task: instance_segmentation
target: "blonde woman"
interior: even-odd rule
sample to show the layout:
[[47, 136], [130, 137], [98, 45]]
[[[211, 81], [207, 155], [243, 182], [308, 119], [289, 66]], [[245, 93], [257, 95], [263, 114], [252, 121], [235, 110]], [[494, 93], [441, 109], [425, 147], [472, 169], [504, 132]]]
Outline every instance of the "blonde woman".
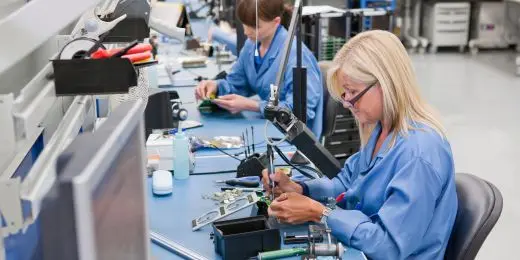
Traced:
[[[349, 158], [341, 172], [332, 180], [325, 178], [299, 183], [293, 182], [285, 175], [278, 172], [270, 177], [278, 184], [273, 193], [281, 195], [270, 205], [269, 214], [284, 222], [295, 224], [311, 221], [326, 222], [334, 235], [346, 245], [361, 250], [371, 259], [443, 259], [457, 211], [457, 200], [454, 177], [454, 164], [450, 146], [440, 122], [420, 95], [410, 59], [398, 38], [389, 32], [375, 30], [362, 33], [351, 39], [337, 54], [328, 75], [330, 93], [352, 111], [359, 124], [362, 143], [360, 151]], [[338, 207], [331, 209], [318, 202], [330, 197], [338, 199]], [[264, 185], [267, 181], [268, 174], [264, 172]]]

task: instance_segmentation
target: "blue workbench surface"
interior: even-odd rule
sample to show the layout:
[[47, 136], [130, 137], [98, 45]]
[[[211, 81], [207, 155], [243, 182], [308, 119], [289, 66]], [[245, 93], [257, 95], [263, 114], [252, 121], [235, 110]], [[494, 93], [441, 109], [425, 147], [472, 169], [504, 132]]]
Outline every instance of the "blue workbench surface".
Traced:
[[[197, 108], [198, 104], [194, 95], [194, 87], [170, 88], [162, 87], [166, 90], [174, 90], [178, 92], [180, 98], [183, 103], [183, 107], [187, 109], [188, 113], [188, 120], [194, 120], [202, 123], [203, 127], [186, 130], [186, 134], [202, 137], [227, 136], [241, 136], [246, 130], [249, 131], [249, 139], [253, 140], [251, 133], [251, 126], [254, 126], [254, 144], [260, 144], [261, 149], [265, 150], [265, 128], [266, 120], [262, 118], [260, 113], [250, 112], [246, 112], [234, 115], [226, 112], [207, 115], [199, 112]], [[268, 123], [267, 133], [269, 137], [275, 137], [280, 138], [284, 135], [270, 123]], [[214, 149], [207, 149], [197, 152], [196, 156], [211, 156], [222, 153]], [[236, 153], [242, 150], [230, 150], [231, 153]]]
[[[211, 224], [195, 232], [191, 231], [191, 220], [217, 207], [213, 201], [203, 199], [202, 195], [207, 195], [220, 190], [213, 181], [234, 177], [236, 173], [209, 174], [216, 171], [227, 171], [236, 169], [239, 161], [224, 155], [216, 150], [208, 149], [196, 152], [196, 164], [195, 173], [206, 173], [202, 175], [191, 176], [187, 181], [175, 181], [172, 195], [165, 197], [155, 197], [151, 191], [151, 179], [148, 180], [147, 199], [150, 225], [150, 229], [210, 259], [221, 259], [215, 254], [213, 242], [210, 238]], [[252, 125], [255, 129], [255, 143], [261, 143], [265, 140], [264, 135], [265, 120], [257, 113], [244, 113], [236, 115], [226, 114], [202, 115], [198, 112], [195, 100], [193, 87], [185, 87], [181, 88], [171, 88], [178, 91], [181, 99], [189, 113], [189, 120], [196, 120], [204, 123], [203, 127], [187, 130], [188, 134], [211, 137], [221, 135], [231, 135], [240, 136], [245, 129], [251, 130]], [[157, 259], [180, 259], [180, 257], [152, 243], [152, 254]], [[348, 249], [343, 259], [364, 259], [362, 253], [353, 249]], [[229, 216], [225, 219], [237, 218], [251, 216], [252, 206]], [[269, 123], [267, 132], [270, 137], [282, 137], [281, 133]], [[257, 152], [265, 152], [265, 143], [258, 146]], [[300, 234], [306, 234], [306, 228], [299, 228]], [[293, 148], [284, 144], [284, 152]], [[241, 150], [230, 150], [230, 153], [235, 153]], [[281, 164], [281, 160], [277, 160], [276, 164]]]
[[[171, 240], [184, 246], [210, 259], [221, 259], [214, 251], [213, 241], [210, 239], [211, 225], [206, 226], [197, 231], [191, 231], [191, 221], [205, 213], [216, 208], [214, 201], [202, 198], [203, 195], [209, 195], [215, 192], [219, 191], [220, 186], [215, 185], [215, 180], [220, 180], [234, 177], [234, 173], [226, 174], [214, 174], [191, 176], [186, 180], [180, 181], [175, 179], [174, 184], [173, 193], [171, 196], [161, 197], [154, 196], [151, 191], [151, 179], [147, 181], [148, 188], [147, 193], [149, 212], [150, 229], [155, 232], [159, 233]], [[176, 255], [165, 250], [154, 244], [152, 246], [152, 254], [158, 259], [182, 259]], [[250, 216], [252, 211], [252, 207], [248, 207], [223, 219], [230, 219]], [[344, 259], [364, 259], [362, 254], [358, 251], [353, 249], [347, 249]], [[289, 229], [289, 232], [297, 232], [300, 234], [306, 234], [306, 229], [302, 226]]]

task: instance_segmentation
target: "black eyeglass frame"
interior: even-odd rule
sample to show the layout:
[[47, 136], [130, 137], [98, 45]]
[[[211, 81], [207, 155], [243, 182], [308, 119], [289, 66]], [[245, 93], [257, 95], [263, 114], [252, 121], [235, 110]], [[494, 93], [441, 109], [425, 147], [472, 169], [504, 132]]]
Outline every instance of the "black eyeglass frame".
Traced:
[[377, 82], [375, 82], [375, 83], [367, 87], [362, 91], [354, 97], [352, 99], [348, 100], [345, 99], [346, 93], [346, 91], [341, 95], [342, 101], [345, 104], [350, 107], [354, 107], [355, 103], [369, 90], [377, 84]]

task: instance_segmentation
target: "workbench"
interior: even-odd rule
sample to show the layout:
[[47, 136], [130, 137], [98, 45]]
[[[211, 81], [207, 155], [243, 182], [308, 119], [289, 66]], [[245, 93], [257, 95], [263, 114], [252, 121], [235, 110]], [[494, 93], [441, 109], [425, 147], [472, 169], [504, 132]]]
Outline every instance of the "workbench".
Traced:
[[[217, 207], [213, 200], [203, 199], [203, 195], [209, 195], [220, 190], [214, 181], [234, 177], [236, 173], [211, 174], [211, 172], [231, 171], [237, 168], [238, 161], [215, 150], [211, 149], [196, 152], [196, 161], [195, 174], [183, 181], [175, 180], [173, 187], [173, 194], [169, 196], [159, 197], [152, 195], [150, 178], [147, 183], [147, 203], [149, 219], [149, 226], [151, 230], [162, 235], [175, 242], [210, 259], [221, 259], [214, 251], [214, 244], [210, 237], [212, 226], [208, 225], [197, 231], [192, 231], [191, 226], [192, 220]], [[259, 113], [247, 112], [235, 115], [225, 113], [216, 115], [202, 115], [198, 112], [194, 94], [194, 86], [188, 87], [174, 87], [170, 86], [171, 78], [168, 74], [172, 68], [168, 69], [162, 64], [157, 67], [158, 80], [160, 88], [177, 91], [189, 114], [188, 120], [196, 120], [204, 123], [203, 127], [187, 130], [187, 134], [212, 137], [221, 135], [232, 136], [241, 136], [247, 127], [250, 132], [253, 125], [255, 130], [255, 141], [259, 152], [264, 152], [266, 148], [265, 143], [261, 144], [265, 139], [264, 134], [265, 121]], [[180, 257], [152, 243], [152, 255], [157, 259], [180, 259]], [[191, 69], [192, 73], [203, 74], [208, 77], [215, 75], [219, 72], [214, 63], [210, 63], [207, 68], [197, 69]], [[360, 251], [348, 248], [343, 259], [366, 259]], [[224, 220], [251, 216], [252, 207], [248, 207], [223, 219]], [[281, 235], [285, 232], [303, 234], [307, 234], [307, 226], [295, 226], [290, 228], [281, 230]], [[267, 132], [270, 137], [282, 137], [281, 133], [270, 123]], [[282, 150], [286, 152], [294, 149], [285, 143]], [[232, 154], [241, 150], [230, 150]], [[185, 72], [178, 74], [186, 76]]]

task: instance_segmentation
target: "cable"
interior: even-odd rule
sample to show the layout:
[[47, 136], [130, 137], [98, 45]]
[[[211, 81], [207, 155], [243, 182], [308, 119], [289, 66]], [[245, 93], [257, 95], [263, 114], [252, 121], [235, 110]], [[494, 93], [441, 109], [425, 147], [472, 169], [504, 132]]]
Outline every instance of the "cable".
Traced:
[[236, 171], [236, 169], [232, 169], [234, 170], [226, 170], [210, 172], [202, 172], [192, 173], [189, 175], [201, 175], [218, 174], [235, 173]]
[[235, 156], [228, 153], [222, 149], [212, 144], [210, 144], [211, 146], [224, 154], [236, 160], [241, 161], [241, 159]]
[[[284, 161], [289, 165], [300, 172], [303, 175], [311, 179], [316, 179], [316, 177], [311, 175], [308, 173], [304, 171], [290, 162], [290, 161], [277, 146], [273, 146], [274, 149], [282, 159]], [[309, 168], [305, 168], [314, 172], [321, 178], [322, 176], [322, 174], [314, 168], [308, 167]]]
[[267, 144], [271, 145], [272, 146], [277, 146], [281, 144], [287, 140], [288, 136], [289, 135], [286, 135], [281, 139], [277, 142], [275, 143], [273, 143], [270, 141], [275, 139], [269, 139], [268, 135], [267, 130], [268, 132], [268, 127], [269, 121], [266, 120], [265, 126], [264, 129], [264, 134]]

